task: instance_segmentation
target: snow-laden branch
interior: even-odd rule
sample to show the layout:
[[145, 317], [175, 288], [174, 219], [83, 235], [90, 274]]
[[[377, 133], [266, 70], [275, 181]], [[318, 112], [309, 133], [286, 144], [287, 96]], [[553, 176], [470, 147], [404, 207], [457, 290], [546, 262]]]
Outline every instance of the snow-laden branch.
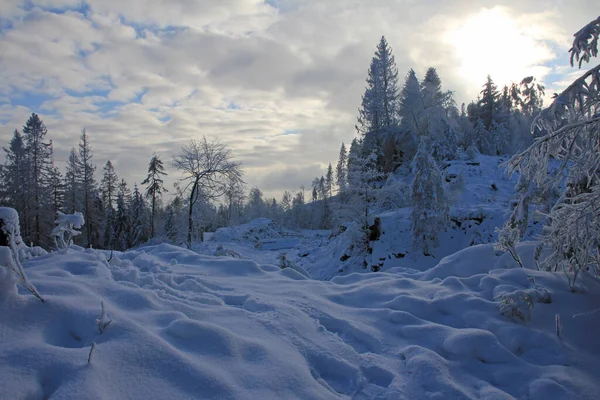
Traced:
[[[512, 157], [506, 164], [511, 173], [519, 172], [521, 198], [499, 237], [505, 239], [503, 244], [514, 249], [514, 245], [523, 233], [526, 226], [529, 201], [535, 193], [549, 193], [559, 187], [562, 192], [547, 215], [543, 235], [543, 242], [551, 246], [551, 254], [540, 263], [541, 268], [551, 270], [563, 269], [569, 281], [569, 285], [572, 289], [580, 271], [589, 271], [598, 277], [598, 267], [600, 260], [600, 229], [597, 224], [600, 213], [600, 64], [583, 74], [554, 99], [553, 103], [536, 117], [532, 126], [532, 133], [542, 133], [527, 150]], [[580, 66], [592, 56], [597, 56], [598, 37], [600, 33], [600, 16], [577, 32], [571, 50], [571, 65], [575, 59]], [[514, 229], [521, 227], [520, 236], [515, 236]]]
[[598, 53], [598, 38], [600, 34], [600, 16], [589, 23], [573, 35], [575, 38], [571, 48], [569, 51], [571, 54], [570, 62], [572, 67], [574, 64], [574, 60], [577, 61], [580, 68], [584, 61], [588, 63], [592, 56], [596, 57]]
[[73, 214], [65, 214], [57, 210], [57, 218], [54, 223], [58, 225], [53, 229], [51, 234], [55, 242], [57, 249], [61, 250], [69, 248], [73, 243], [73, 237], [82, 233], [76, 229], [81, 229], [85, 222], [82, 212], [76, 212]]

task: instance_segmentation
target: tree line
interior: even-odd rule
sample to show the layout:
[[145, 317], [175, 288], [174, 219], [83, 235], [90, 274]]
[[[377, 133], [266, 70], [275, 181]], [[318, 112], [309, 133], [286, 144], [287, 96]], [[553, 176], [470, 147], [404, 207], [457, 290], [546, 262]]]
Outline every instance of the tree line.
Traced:
[[0, 166], [0, 178], [3, 184], [0, 190], [0, 204], [15, 208], [19, 212], [22, 237], [26, 242], [49, 248], [53, 245], [50, 236], [58, 210], [65, 213], [83, 212], [85, 224], [82, 234], [77, 240], [79, 245], [97, 248], [124, 249], [144, 242], [155, 235], [155, 218], [157, 214], [157, 200], [165, 190], [162, 178], [165, 174], [163, 163], [157, 155], [153, 155], [149, 163], [148, 176], [141, 184], [146, 186], [143, 193], [135, 183], [132, 191], [124, 179], [119, 179], [110, 159], [104, 164], [100, 183], [96, 178], [96, 166], [93, 162], [94, 155], [89, 134], [83, 128], [77, 147], [72, 148], [68, 157], [64, 175], [55, 164], [52, 140], [47, 139], [47, 128], [39, 116], [33, 112], [21, 130], [15, 129], [8, 146], [4, 148], [6, 160], [4, 165]]
[[[411, 69], [401, 87], [392, 49], [382, 36], [370, 64], [356, 126], [357, 135], [348, 147], [342, 143], [335, 169], [330, 162], [323, 176], [315, 178], [308, 189], [301, 187], [297, 192], [285, 191], [280, 199], [265, 197], [259, 188], [246, 189], [240, 164], [234, 161], [230, 149], [216, 141], [190, 141], [172, 161], [171, 165], [185, 174], [171, 191], [171, 198], [166, 203], [161, 196], [168, 190], [164, 187], [165, 165], [156, 153], [150, 158], [147, 179], [132, 188], [118, 176], [110, 160], [104, 164], [99, 183], [89, 134], [82, 129], [78, 146], [71, 149], [64, 174], [54, 165], [52, 143], [47, 137], [47, 130], [39, 116], [33, 113], [21, 131], [15, 130], [9, 145], [5, 148], [6, 162], [0, 169], [3, 188], [0, 192], [0, 202], [19, 210], [24, 239], [47, 248], [52, 245], [48, 238], [56, 212], [83, 212], [86, 223], [78, 244], [100, 248], [126, 249], [158, 236], [175, 242], [188, 244], [201, 237], [203, 231], [246, 222], [257, 217], [267, 217], [282, 225], [297, 228], [330, 229], [352, 219], [367, 228], [371, 209], [391, 209], [415, 204], [420, 207], [413, 213], [414, 235], [427, 253], [426, 241], [436, 242], [435, 232], [440, 226], [432, 218], [447, 213], [439, 206], [445, 201], [439, 166], [469, 150], [489, 154], [511, 154], [531, 143], [529, 127], [534, 115], [541, 109], [544, 88], [531, 77], [498, 90], [491, 77], [487, 79], [478, 99], [459, 108], [455, 105], [452, 92], [442, 89], [442, 82], [435, 68], [429, 68], [421, 81]], [[213, 168], [216, 161], [221, 161], [223, 169]], [[416, 178], [407, 183], [408, 175]]]
[[[314, 178], [312, 186], [312, 200], [320, 203], [318, 223], [312, 226], [331, 227], [342, 220], [352, 218], [361, 222], [367, 236], [371, 209], [383, 210], [409, 206], [413, 207], [411, 218], [415, 249], [421, 249], [427, 254], [432, 246], [437, 245], [437, 233], [443, 229], [448, 216], [448, 198], [441, 169], [447, 162], [469, 154], [510, 155], [527, 147], [533, 140], [530, 127], [535, 116], [543, 107], [544, 87], [532, 76], [498, 89], [489, 74], [477, 99], [458, 108], [451, 92], [442, 88], [442, 81], [436, 69], [429, 67], [421, 81], [413, 69], [409, 70], [401, 86], [393, 51], [383, 36], [376, 48], [367, 73], [366, 86], [358, 112], [356, 134], [349, 147], [342, 143], [334, 175], [331, 163], [324, 176]], [[337, 195], [332, 199], [332, 186]]]

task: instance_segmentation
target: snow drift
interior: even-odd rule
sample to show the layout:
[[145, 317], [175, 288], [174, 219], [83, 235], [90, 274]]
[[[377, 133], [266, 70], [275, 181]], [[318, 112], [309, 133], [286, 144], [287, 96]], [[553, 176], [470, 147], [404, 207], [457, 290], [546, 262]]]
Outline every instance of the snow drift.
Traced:
[[[80, 248], [42, 256], [25, 263], [28, 275], [48, 301], [44, 305], [25, 292], [0, 300], [0, 398], [66, 398], [291, 399], [407, 399], [436, 398], [473, 399], [593, 399], [600, 387], [593, 373], [598, 368], [599, 347], [590, 342], [588, 333], [600, 329], [600, 319], [587, 304], [598, 304], [598, 289], [588, 280], [589, 293], [570, 293], [561, 276], [518, 268], [494, 254], [491, 245], [476, 246], [451, 257], [427, 273], [405, 275], [401, 273], [351, 274], [324, 281], [310, 280], [290, 268], [284, 270], [246, 260], [202, 255], [166, 244], [115, 254], [109, 263], [101, 251]], [[546, 288], [553, 302], [535, 304], [530, 323], [517, 323], [499, 313], [497, 294], [530, 288], [534, 285]], [[111, 323], [100, 333], [101, 301]], [[555, 313], [563, 317], [562, 337], [555, 334]], [[466, 263], [468, 272], [455, 276], [458, 263]], [[87, 358], [95, 342], [91, 362]]]

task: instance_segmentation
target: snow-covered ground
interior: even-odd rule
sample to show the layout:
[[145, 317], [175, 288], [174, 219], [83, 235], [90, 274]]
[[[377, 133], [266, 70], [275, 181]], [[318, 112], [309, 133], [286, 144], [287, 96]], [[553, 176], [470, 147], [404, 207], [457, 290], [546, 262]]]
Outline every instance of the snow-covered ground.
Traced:
[[[600, 346], [591, 334], [600, 328], [600, 313], [594, 311], [600, 303], [599, 284], [583, 278], [586, 294], [569, 292], [563, 276], [518, 268], [508, 256], [496, 256], [491, 245], [474, 246], [443, 260], [435, 269], [406, 275], [402, 270], [341, 276], [328, 281], [309, 280], [295, 271], [248, 260], [201, 255], [166, 243], [114, 255], [108, 263], [103, 252], [78, 248], [35, 258], [25, 264], [28, 275], [47, 301], [43, 303], [25, 292], [0, 301], [0, 399], [125, 399], [203, 398], [210, 399], [344, 399], [594, 399], [600, 390], [596, 376]], [[551, 304], [534, 302], [530, 323], [500, 315], [498, 295], [516, 291], [550, 293]], [[100, 333], [101, 300], [111, 322]], [[560, 314], [563, 328], [560, 337], [555, 332], [555, 314]], [[520, 250], [531, 253], [531, 246], [524, 245]], [[92, 343], [96, 344], [88, 364]]]
[[[579, 277], [578, 292], [570, 292], [563, 273], [538, 272], [532, 264], [534, 245], [526, 242], [518, 248], [527, 269], [520, 268], [510, 256], [493, 250], [494, 229], [503, 223], [514, 186], [498, 167], [499, 157], [481, 157], [473, 161], [456, 161], [444, 170], [451, 183], [463, 174], [464, 187], [457, 189], [451, 213], [454, 222], [440, 238], [441, 246], [428, 255], [412, 251], [407, 209], [379, 214], [383, 234], [365, 250], [351, 248], [356, 232], [349, 228], [344, 232], [285, 230], [265, 219], [215, 232], [207, 242], [194, 244], [193, 251], [167, 244], [148, 245], [138, 249], [115, 254], [75, 246], [66, 251], [38, 254], [23, 264], [27, 274], [46, 302], [42, 303], [21, 287], [17, 296], [5, 268], [0, 268], [0, 391], [0, 399], [476, 399], [596, 399], [600, 390], [596, 372], [600, 366], [600, 343], [595, 339], [600, 329], [600, 283], [587, 276]], [[283, 254], [289, 268], [280, 269]], [[380, 266], [380, 272], [370, 272], [373, 264]], [[537, 227], [532, 223], [529, 238]]]

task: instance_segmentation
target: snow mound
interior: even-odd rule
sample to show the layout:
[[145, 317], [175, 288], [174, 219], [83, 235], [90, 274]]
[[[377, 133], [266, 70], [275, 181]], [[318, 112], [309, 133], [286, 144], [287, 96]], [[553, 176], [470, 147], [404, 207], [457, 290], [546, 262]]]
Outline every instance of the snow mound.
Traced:
[[224, 242], [240, 242], [257, 243], [261, 240], [268, 239], [278, 239], [282, 238], [281, 231], [272, 220], [265, 218], [257, 218], [246, 224], [239, 225], [239, 226], [219, 228], [210, 237], [209, 241]]
[[[25, 262], [28, 275], [48, 301], [43, 304], [23, 290], [18, 298], [0, 299], [0, 398], [62, 398], [293, 399], [414, 399], [426, 398], [487, 399], [593, 399], [600, 390], [600, 384], [593, 373], [599, 366], [600, 347], [588, 335], [600, 329], [600, 319], [593, 309], [600, 300], [594, 281], [582, 279], [586, 293], [570, 293], [561, 275], [519, 268], [489, 269], [484, 262], [495, 260], [486, 246], [477, 246], [445, 259], [432, 275], [399, 273], [350, 274], [327, 281], [310, 280], [291, 268], [280, 269], [246, 260], [202, 255], [166, 243], [132, 251], [114, 254], [109, 263], [104, 253], [90, 249], [73, 248]], [[543, 286], [552, 297], [552, 303], [535, 303], [529, 323], [518, 323], [500, 314], [497, 294]], [[555, 314], [560, 314], [564, 325], [560, 337], [555, 334]], [[468, 271], [454, 277], [462, 259]]]

